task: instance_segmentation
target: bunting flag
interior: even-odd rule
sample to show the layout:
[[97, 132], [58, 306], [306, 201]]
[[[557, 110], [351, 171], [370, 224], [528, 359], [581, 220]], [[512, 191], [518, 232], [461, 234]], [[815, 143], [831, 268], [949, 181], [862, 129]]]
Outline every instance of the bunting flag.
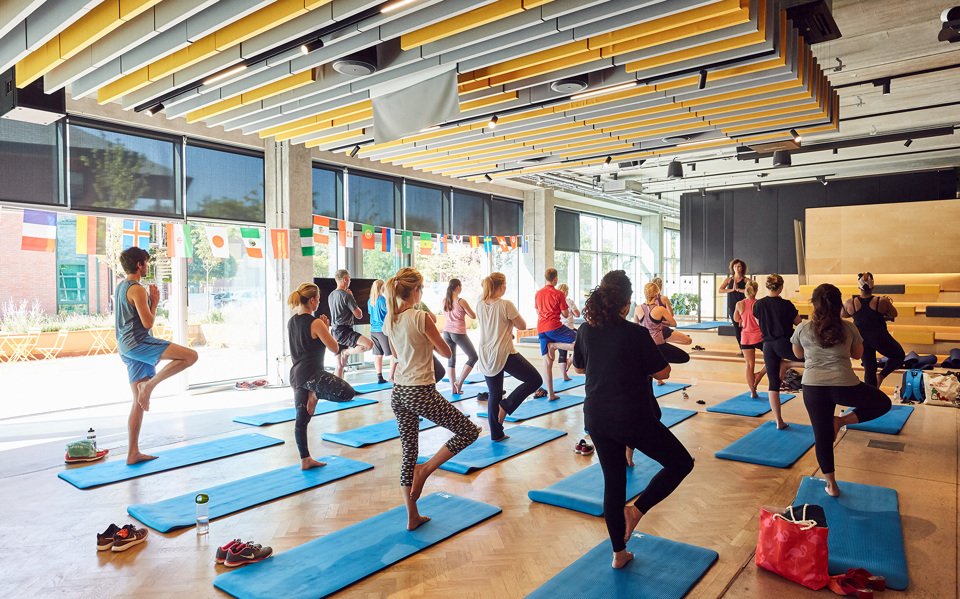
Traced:
[[452, 236], [453, 240], [453, 243], [458, 244], [462, 244], [463, 242], [463, 235], [454, 235]]
[[445, 234], [437, 234], [436, 245], [435, 244], [436, 253], [443, 254], [447, 253], [447, 238]]
[[413, 233], [410, 231], [403, 231], [401, 237], [401, 250], [403, 254], [412, 254], [413, 250]]
[[54, 252], [56, 248], [57, 230], [57, 215], [53, 212], [26, 210], [23, 211], [21, 250], [33, 251]]
[[263, 259], [264, 255], [263, 250], [263, 242], [260, 228], [256, 227], [241, 227], [240, 232], [245, 248], [246, 254], [249, 258], [258, 259]]
[[500, 246], [501, 252], [508, 253], [510, 250], [507, 240], [505, 236], [497, 236], [496, 239], [499, 246]]
[[290, 250], [289, 229], [270, 229], [271, 239], [272, 258], [276, 260], [290, 259]]
[[124, 219], [122, 223], [122, 249], [127, 249], [135, 246], [145, 250], [149, 250], [150, 237], [151, 233], [151, 225], [149, 221]]
[[510, 236], [509, 238], [511, 251], [512, 250], [516, 250], [518, 247], [518, 237], [516, 236]]
[[393, 234], [392, 229], [385, 227], [381, 229], [381, 248], [382, 252], [387, 253], [392, 252]]
[[79, 255], [105, 255], [105, 241], [106, 219], [101, 217], [78, 215], [76, 221], [77, 225], [76, 234], [76, 253]]
[[312, 227], [299, 228], [299, 234], [301, 246], [301, 256], [314, 256], [315, 254], [313, 231]]
[[206, 226], [206, 235], [214, 257], [224, 259], [229, 258], [230, 254], [228, 242], [228, 236], [226, 228], [222, 227]]
[[420, 240], [419, 244], [420, 248], [420, 255], [430, 255], [432, 252], [432, 235], [429, 233], [420, 233]]
[[483, 245], [485, 253], [492, 253], [493, 249], [493, 242], [492, 237], [488, 236], [483, 236]]
[[313, 215], [313, 236], [315, 244], [319, 244], [324, 245], [329, 243], [329, 234], [330, 220], [329, 218], [317, 215]]
[[474, 249], [475, 249], [479, 248], [480, 244], [478, 236], [470, 236], [470, 247]]
[[530, 236], [525, 234], [522, 238], [522, 251], [523, 253], [527, 253], [529, 252], [530, 242]]
[[361, 224], [361, 247], [365, 250], [375, 250], [375, 237], [373, 225]]
[[339, 243], [341, 247], [352, 248], [354, 247], [353, 233], [354, 225], [352, 222], [344, 220], [345, 221], [340, 221], [338, 235]]
[[190, 225], [182, 223], [168, 223], [166, 226], [166, 234], [167, 256], [171, 258], [192, 258], [194, 255], [194, 251], [191, 235]]

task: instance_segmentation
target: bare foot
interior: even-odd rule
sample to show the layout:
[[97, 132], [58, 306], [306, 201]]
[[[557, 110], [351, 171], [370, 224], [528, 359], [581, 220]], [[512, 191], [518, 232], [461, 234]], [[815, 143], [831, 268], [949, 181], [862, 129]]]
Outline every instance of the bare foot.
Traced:
[[431, 517], [423, 516], [417, 516], [411, 519], [409, 517], [408, 519], [407, 531], [413, 531], [421, 525], [429, 521]]
[[756, 389], [752, 389], [751, 392], [750, 397], [753, 398], [757, 398], [759, 397], [758, 393]]
[[833, 485], [829, 484], [825, 488], [825, 492], [832, 497], [840, 497], [840, 492], [838, 485]]
[[635, 466], [634, 461], [632, 455], [628, 457], [627, 458], [627, 466], [631, 468]]
[[565, 372], [564, 371], [563, 377], [563, 381], [569, 381], [574, 380]]
[[666, 384], [664, 380], [656, 379], [656, 384], [659, 386], [665, 385]]
[[150, 455], [139, 452], [135, 452], [137, 453], [128, 454], [127, 461], [127, 465], [132, 465], [141, 462], [157, 459], [157, 456]]
[[426, 471], [426, 466], [422, 464], [418, 464], [414, 466], [413, 480], [410, 491], [410, 497], [415, 500], [419, 498], [422, 493], [423, 487], [429, 474]]
[[144, 411], [149, 411], [150, 405], [150, 398], [152, 391], [149, 387], [149, 381], [141, 381], [137, 384], [138, 394], [137, 402]]
[[634, 557], [632, 553], [628, 551], [624, 550], [619, 552], [615, 552], [612, 563], [612, 568], [617, 569], [621, 569], [627, 565]]
[[499, 408], [498, 420], [500, 424], [503, 424], [507, 415], [507, 413], [505, 409], [501, 406]]
[[315, 468], [322, 467], [326, 465], [326, 463], [317, 461], [311, 457], [301, 459], [301, 470], [307, 470]]
[[788, 424], [782, 420], [777, 422], [777, 429], [779, 430], [783, 430], [788, 428], [790, 424]]
[[624, 542], [628, 542], [631, 535], [634, 531], [644, 514], [635, 505], [631, 505], [624, 508], [625, 524], [626, 524]]
[[560, 399], [560, 397], [558, 394], [554, 394], [550, 397], [551, 398], [548, 400], [553, 401]]

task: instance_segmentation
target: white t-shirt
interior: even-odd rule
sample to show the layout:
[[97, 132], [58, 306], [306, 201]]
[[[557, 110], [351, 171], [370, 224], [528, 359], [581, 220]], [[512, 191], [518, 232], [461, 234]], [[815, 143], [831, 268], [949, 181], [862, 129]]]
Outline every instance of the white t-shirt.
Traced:
[[572, 298], [566, 298], [568, 310], [568, 318], [563, 319], [563, 323], [570, 329], [576, 329], [574, 310], [578, 308], [577, 307]]
[[502, 371], [509, 356], [516, 352], [513, 343], [513, 320], [520, 314], [512, 302], [501, 298], [489, 303], [482, 300], [478, 303], [476, 311], [480, 334], [478, 370], [486, 376], [494, 376]]
[[396, 384], [404, 386], [418, 386], [435, 384], [433, 361], [433, 344], [425, 333], [425, 324], [427, 313], [419, 310], [407, 309], [399, 314], [396, 323], [384, 322], [384, 329], [397, 353], [395, 357], [398, 363], [394, 378]]

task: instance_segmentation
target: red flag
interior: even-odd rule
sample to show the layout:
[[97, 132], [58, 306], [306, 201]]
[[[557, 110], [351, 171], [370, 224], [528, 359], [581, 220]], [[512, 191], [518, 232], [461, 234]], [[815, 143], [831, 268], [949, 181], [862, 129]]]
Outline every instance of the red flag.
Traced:
[[313, 215], [313, 235], [315, 244], [329, 244], [329, 232], [330, 220], [329, 218], [317, 215]]
[[271, 241], [274, 259], [290, 259], [289, 248], [289, 229], [270, 229]]
[[510, 239], [510, 243], [511, 249], [517, 249], [518, 247], [518, 240], [517, 236], [511, 236]]
[[502, 236], [497, 236], [496, 238], [502, 252], [506, 253], [509, 252], [509, 246], [506, 237]]
[[480, 244], [478, 236], [470, 236], [470, 247], [473, 248], [479, 248]]

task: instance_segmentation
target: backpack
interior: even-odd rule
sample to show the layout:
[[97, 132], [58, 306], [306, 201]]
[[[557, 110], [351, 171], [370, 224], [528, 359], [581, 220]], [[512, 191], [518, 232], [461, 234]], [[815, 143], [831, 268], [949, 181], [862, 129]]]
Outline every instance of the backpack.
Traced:
[[918, 369], [911, 369], [904, 372], [900, 389], [901, 402], [925, 402], [925, 384], [923, 371]]

